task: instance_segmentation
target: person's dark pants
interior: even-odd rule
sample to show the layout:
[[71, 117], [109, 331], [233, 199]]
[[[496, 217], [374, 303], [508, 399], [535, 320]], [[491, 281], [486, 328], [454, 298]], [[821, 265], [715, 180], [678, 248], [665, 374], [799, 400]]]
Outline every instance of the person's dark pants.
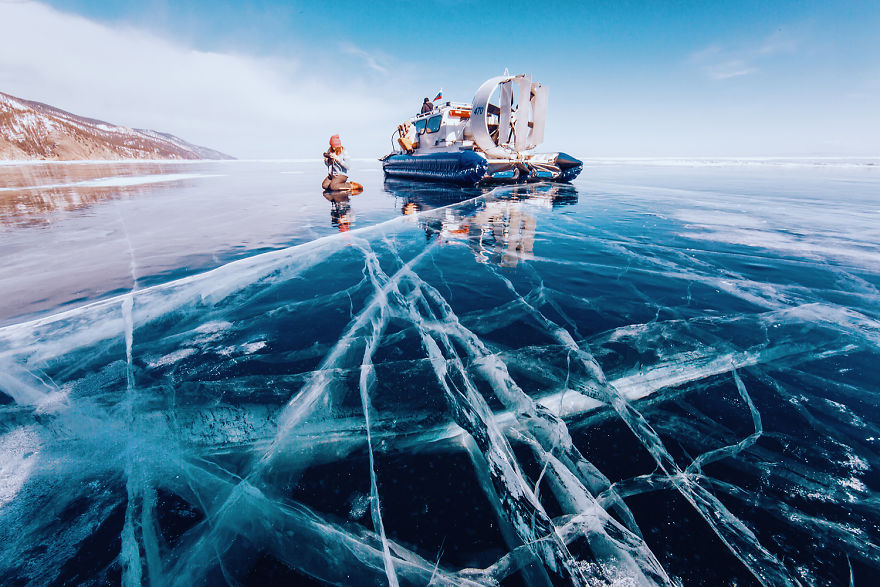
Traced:
[[329, 176], [324, 179], [322, 183], [322, 188], [326, 190], [342, 190], [349, 189], [352, 187], [348, 180], [348, 176], [341, 174]]

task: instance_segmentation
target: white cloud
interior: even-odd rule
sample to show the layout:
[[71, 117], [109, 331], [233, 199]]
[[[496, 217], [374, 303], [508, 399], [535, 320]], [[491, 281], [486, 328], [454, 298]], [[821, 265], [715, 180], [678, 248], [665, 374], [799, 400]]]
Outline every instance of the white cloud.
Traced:
[[794, 53], [798, 47], [798, 42], [794, 37], [780, 29], [771, 34], [757, 44], [729, 48], [713, 45], [693, 53], [689, 57], [688, 61], [701, 69], [706, 76], [712, 79], [721, 80], [752, 74], [759, 71], [758, 64], [775, 55], [787, 53]]
[[386, 74], [390, 71], [384, 66], [379, 64], [377, 57], [370, 53], [349, 43], [344, 43], [339, 46], [343, 52], [348, 54], [357, 56], [363, 59], [367, 66], [374, 70], [384, 74]]
[[782, 53], [794, 53], [798, 48], [798, 40], [790, 33], [786, 32], [781, 29], [779, 29], [768, 36], [763, 42], [757, 50], [758, 54], [763, 55], [770, 55]]
[[709, 65], [704, 68], [708, 76], [715, 79], [726, 79], [750, 74], [756, 72], [757, 68], [751, 66], [741, 59], [731, 59], [733, 60], [723, 61]]
[[[367, 52], [352, 46], [340, 52], [333, 76], [311, 74], [302, 66], [311, 56], [263, 58], [250, 55], [201, 51], [132, 27], [104, 25], [33, 2], [0, 2], [0, 91], [47, 103], [75, 113], [125, 125], [170, 132], [187, 140], [242, 157], [318, 156], [330, 134], [339, 132], [355, 155], [372, 156], [384, 148], [400, 114], [414, 108], [403, 98], [411, 92], [401, 91], [406, 82], [393, 76]], [[363, 76], [363, 63], [353, 64], [343, 56], [351, 53], [385, 76]]]

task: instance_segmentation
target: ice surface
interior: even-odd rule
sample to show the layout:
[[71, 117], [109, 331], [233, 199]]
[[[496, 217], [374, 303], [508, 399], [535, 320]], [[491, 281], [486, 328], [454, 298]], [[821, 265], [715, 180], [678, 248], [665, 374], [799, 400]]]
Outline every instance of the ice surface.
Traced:
[[[94, 236], [112, 223], [117, 260], [49, 246], [65, 265], [97, 264], [89, 295], [77, 304], [70, 280], [57, 279], [39, 294], [37, 276], [7, 268], [1, 283], [15, 285], [26, 311], [9, 310], [0, 339], [0, 583], [224, 583], [441, 584], [835, 584], [865, 581], [880, 565], [877, 519], [878, 415], [876, 360], [880, 333], [880, 248], [876, 221], [879, 178], [870, 166], [782, 170], [618, 166], [589, 167], [575, 186], [530, 185], [479, 192], [395, 181], [352, 198], [325, 197], [304, 183], [321, 179], [310, 163], [199, 166], [186, 181], [128, 193], [122, 181], [80, 207], [9, 211], [0, 247], [31, 249], [49, 234], [63, 243], [79, 232]], [[186, 219], [156, 228], [143, 220], [152, 202], [202, 221], [197, 236]], [[235, 230], [243, 185], [262, 193], [246, 230]], [[167, 252], [157, 235], [212, 259], [189, 269], [185, 254]], [[285, 235], [272, 219], [301, 209]]]

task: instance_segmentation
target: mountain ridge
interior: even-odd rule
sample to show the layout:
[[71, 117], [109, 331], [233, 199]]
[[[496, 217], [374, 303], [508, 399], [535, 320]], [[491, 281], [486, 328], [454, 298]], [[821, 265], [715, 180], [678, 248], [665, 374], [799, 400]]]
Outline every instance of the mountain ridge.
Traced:
[[82, 160], [179, 159], [188, 160], [215, 159], [230, 160], [234, 158], [219, 151], [190, 143], [172, 134], [148, 129], [136, 129], [74, 114], [44, 103], [23, 99], [0, 91], [0, 160]]

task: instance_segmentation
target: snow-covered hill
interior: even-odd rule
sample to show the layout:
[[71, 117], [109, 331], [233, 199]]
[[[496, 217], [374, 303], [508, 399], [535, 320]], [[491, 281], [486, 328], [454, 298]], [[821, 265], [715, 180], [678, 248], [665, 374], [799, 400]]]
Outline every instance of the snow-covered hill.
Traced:
[[22, 99], [0, 92], [0, 160], [17, 160], [40, 159], [54, 160], [119, 159], [234, 159], [229, 156], [214, 150], [192, 144], [172, 135], [144, 129], [133, 129], [75, 115], [42, 103]]

